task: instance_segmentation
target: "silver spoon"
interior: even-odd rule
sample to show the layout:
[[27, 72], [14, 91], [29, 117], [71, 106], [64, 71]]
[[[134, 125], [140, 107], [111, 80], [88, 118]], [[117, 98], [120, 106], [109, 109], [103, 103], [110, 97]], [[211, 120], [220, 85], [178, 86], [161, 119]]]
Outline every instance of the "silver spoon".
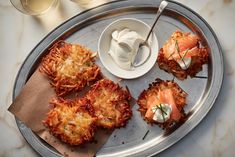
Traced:
[[[160, 16], [165, 8], [168, 4], [168, 2], [164, 0], [160, 3], [159, 9], [158, 9], [155, 21], [152, 26], [144, 42], [140, 43], [137, 51], [137, 54], [133, 62], [132, 61], [132, 66], [134, 67], [138, 67], [144, 64], [149, 58], [151, 54], [151, 48], [148, 42], [148, 40], [152, 31], [154, 28], [157, 22], [160, 17]], [[141, 57], [138, 57], [139, 52], [142, 46], [143, 47], [145, 46], [150, 50], [148, 51], [149, 53], [145, 59], [141, 61], [139, 61], [137, 60]]]

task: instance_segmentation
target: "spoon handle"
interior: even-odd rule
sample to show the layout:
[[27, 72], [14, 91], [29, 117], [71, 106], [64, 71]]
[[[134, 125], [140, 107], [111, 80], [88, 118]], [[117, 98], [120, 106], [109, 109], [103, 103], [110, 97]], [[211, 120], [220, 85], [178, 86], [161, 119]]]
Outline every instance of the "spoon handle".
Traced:
[[157, 22], [160, 17], [160, 16], [165, 8], [168, 4], [168, 2], [164, 0], [160, 3], [160, 5], [158, 9], [155, 21], [150, 30], [146, 38], [145, 42], [147, 42], [150, 35]]

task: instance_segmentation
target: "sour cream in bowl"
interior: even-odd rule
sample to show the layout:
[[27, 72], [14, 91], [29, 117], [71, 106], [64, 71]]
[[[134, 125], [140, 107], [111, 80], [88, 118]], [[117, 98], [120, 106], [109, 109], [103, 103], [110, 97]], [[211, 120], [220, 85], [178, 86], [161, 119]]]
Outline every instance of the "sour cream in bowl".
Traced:
[[[150, 49], [143, 47], [138, 51], [139, 44], [145, 40], [150, 28], [147, 24], [142, 21], [132, 18], [124, 18], [115, 21], [110, 24], [105, 28], [100, 37], [98, 44], [98, 51], [99, 57], [102, 63], [107, 70], [114, 75], [121, 78], [127, 79], [131, 79], [139, 77], [143, 75], [149, 71], [153, 66], [157, 60], [158, 50], [158, 42], [155, 34], [153, 32], [150, 36], [148, 42]], [[133, 67], [132, 64], [133, 62], [138, 61], [136, 60], [145, 61], [139, 67]]]

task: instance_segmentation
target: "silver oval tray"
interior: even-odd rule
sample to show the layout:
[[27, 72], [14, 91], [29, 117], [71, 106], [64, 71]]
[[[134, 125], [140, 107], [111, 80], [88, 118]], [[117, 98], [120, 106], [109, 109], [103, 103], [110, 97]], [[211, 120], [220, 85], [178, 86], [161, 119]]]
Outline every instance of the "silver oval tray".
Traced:
[[[187, 99], [188, 104], [185, 108], [185, 112], [189, 115], [187, 121], [171, 132], [165, 132], [157, 126], [153, 126], [146, 124], [141, 117], [139, 112], [137, 112], [138, 105], [134, 102], [133, 111], [133, 117], [125, 128], [117, 129], [112, 134], [107, 142], [100, 150], [96, 156], [150, 156], [160, 152], [177, 142], [194, 128], [205, 116], [213, 105], [221, 87], [223, 76], [223, 63], [221, 47], [213, 31], [203, 18], [190, 9], [176, 2], [169, 1], [169, 5], [164, 12], [154, 31], [158, 38], [160, 48], [163, 44], [176, 29], [180, 29], [184, 31], [189, 31], [197, 34], [201, 37], [203, 45], [207, 45], [207, 47], [210, 52], [210, 57], [209, 64], [204, 66], [202, 71], [197, 75], [204, 78], [189, 78], [184, 81], [175, 80], [189, 95]], [[94, 51], [97, 51], [97, 46], [99, 37], [104, 28], [114, 20], [125, 17], [137, 18], [151, 25], [155, 16], [160, 0], [130, 0], [128, 1], [118, 1], [109, 3], [84, 12], [70, 19], [56, 28], [49, 34], [34, 48], [26, 59], [21, 68], [16, 79], [13, 95], [13, 101], [19, 93], [27, 80], [37, 67], [41, 59], [45, 54], [45, 50], [58, 40], [65, 40], [69, 42], [82, 44], [88, 47]], [[172, 79], [172, 75], [160, 70], [156, 64], [147, 74], [142, 77], [131, 80], [122, 80], [120, 84], [128, 86], [134, 98], [137, 99], [140, 92], [148, 87], [148, 84], [154, 81], [158, 77], [164, 80], [168, 80]], [[62, 156], [54, 149], [40, 139], [28, 128], [20, 121], [16, 119], [17, 124], [22, 134], [31, 146], [41, 155], [47, 157], [55, 157]], [[102, 65], [98, 58], [97, 62], [102, 68], [102, 72], [110, 79], [117, 81], [118, 79], [107, 71]], [[142, 139], [148, 129], [149, 132], [145, 139]]]

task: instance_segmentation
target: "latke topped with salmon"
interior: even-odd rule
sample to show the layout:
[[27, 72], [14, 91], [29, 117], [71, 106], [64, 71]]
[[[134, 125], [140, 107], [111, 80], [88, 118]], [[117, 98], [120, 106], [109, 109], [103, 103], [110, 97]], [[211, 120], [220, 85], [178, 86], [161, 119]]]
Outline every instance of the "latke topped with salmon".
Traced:
[[187, 93], [182, 90], [177, 83], [176, 83], [172, 81], [164, 81], [160, 79], [156, 79], [156, 81], [151, 84], [150, 85], [148, 89], [143, 91], [138, 98], [137, 103], [139, 107], [138, 111], [140, 111], [141, 115], [145, 121], [146, 121], [151, 124], [157, 124], [164, 129], [170, 128], [171, 127], [175, 124], [183, 120], [185, 116], [184, 111], [183, 109], [186, 104], [186, 101]]
[[97, 80], [100, 76], [100, 69], [94, 62], [94, 58], [95, 54], [83, 46], [76, 44], [72, 44], [61, 41], [53, 45], [48, 55], [46, 55], [43, 59], [39, 70], [44, 73], [48, 75], [51, 80], [51, 84], [55, 89], [56, 94], [59, 96], [63, 96], [73, 91], [78, 91], [82, 89], [87, 85], [93, 81]]
[[166, 42], [160, 50], [158, 55], [157, 62], [160, 68], [161, 69], [173, 74], [175, 76], [179, 79], [182, 80], [187, 78], [187, 76], [194, 77], [198, 72], [202, 70], [202, 68], [203, 64], [207, 64], [208, 63], [209, 55], [208, 50], [200, 44], [200, 38], [196, 35], [191, 33], [187, 33], [177, 30], [171, 36]]

